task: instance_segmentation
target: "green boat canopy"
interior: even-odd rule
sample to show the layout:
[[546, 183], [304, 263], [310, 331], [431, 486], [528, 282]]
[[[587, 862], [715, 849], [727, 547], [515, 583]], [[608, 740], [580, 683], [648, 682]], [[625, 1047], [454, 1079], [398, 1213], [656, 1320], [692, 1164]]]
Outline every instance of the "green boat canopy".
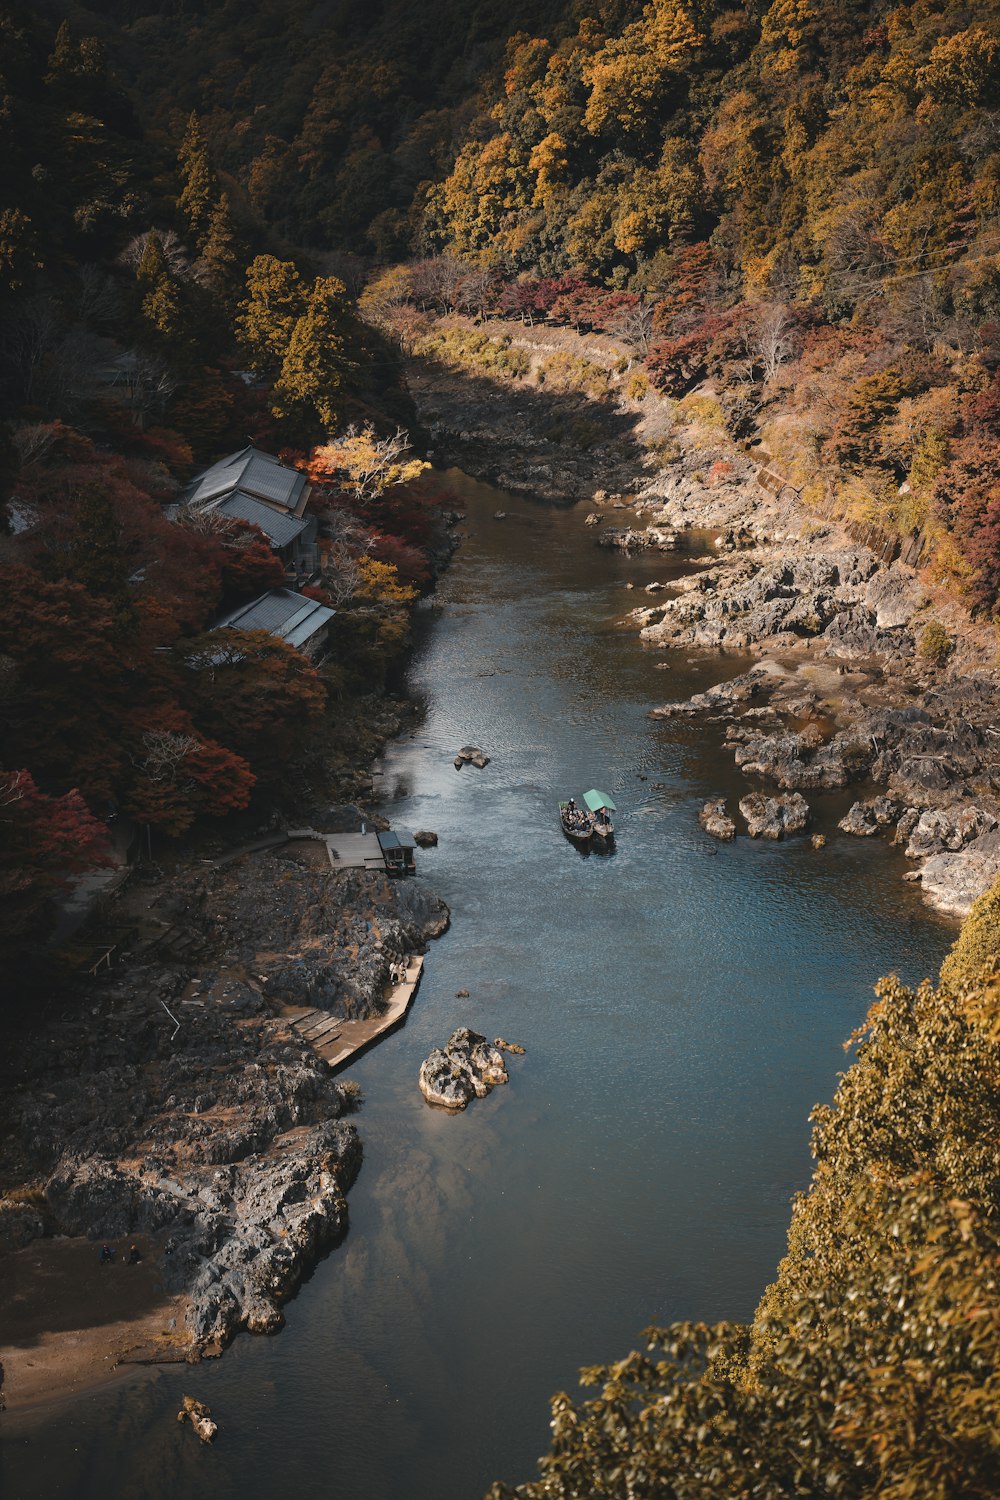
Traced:
[[590, 811], [595, 812], [604, 809], [611, 811], [617, 811], [616, 805], [609, 795], [596, 789], [593, 789], [584, 794], [584, 801]]

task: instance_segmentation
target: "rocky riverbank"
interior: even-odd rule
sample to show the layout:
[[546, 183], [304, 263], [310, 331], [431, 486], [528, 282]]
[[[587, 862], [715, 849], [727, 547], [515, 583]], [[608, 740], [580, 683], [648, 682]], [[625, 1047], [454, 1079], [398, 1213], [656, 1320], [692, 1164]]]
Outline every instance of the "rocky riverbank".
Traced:
[[[363, 1149], [351, 1117], [359, 1097], [289, 1024], [297, 1006], [309, 1005], [350, 1020], [380, 1013], [394, 964], [445, 930], [448, 910], [418, 881], [393, 881], [381, 872], [330, 869], [324, 845], [297, 838], [274, 847], [177, 862], [173, 869], [135, 877], [114, 902], [115, 929], [128, 934], [105, 977], [67, 982], [46, 1024], [27, 1027], [6, 1047], [0, 1066], [0, 1277], [17, 1303], [38, 1307], [33, 1322], [0, 1348], [9, 1405], [40, 1396], [33, 1369], [44, 1349], [48, 1396], [100, 1376], [114, 1360], [181, 1359], [219, 1352], [238, 1331], [270, 1332], [282, 1325], [282, 1304], [347, 1227], [346, 1192], [359, 1170]], [[100, 1300], [115, 1277], [148, 1283], [130, 1326], [126, 1296], [113, 1323]], [[87, 1274], [103, 1241], [117, 1252], [101, 1283], [89, 1291]], [[359, 825], [358, 808], [328, 809], [330, 832]], [[73, 1330], [62, 1342], [90, 1349], [89, 1361], [60, 1356], [60, 1328]], [[139, 1270], [123, 1263], [133, 1242], [142, 1261]], [[71, 1304], [70, 1322], [51, 1319]]]
[[[753, 783], [803, 794], [857, 785], [861, 797], [839, 825], [843, 835], [892, 837], [917, 864], [911, 873], [935, 907], [959, 917], [1000, 874], [1000, 733], [1000, 693], [991, 659], [992, 639], [972, 629], [954, 601], [935, 593], [913, 570], [895, 562], [887, 565], [836, 528], [777, 507], [744, 459], [713, 493], [685, 464], [646, 487], [640, 502], [654, 528], [715, 525], [720, 559], [629, 615], [646, 645], [658, 649], [693, 647], [761, 655], [760, 665], [694, 698], [655, 710], [659, 716], [706, 714], [723, 721], [736, 764]], [[930, 622], [949, 640], [949, 660], [937, 665], [920, 648]]]
[[[859, 799], [839, 827], [843, 836], [887, 836], [902, 844], [930, 902], [947, 913], [964, 916], [975, 897], [1000, 875], [1000, 707], [993, 630], [974, 628], [959, 603], [900, 562], [885, 563], [835, 521], [806, 511], [786, 486], [776, 495], [754, 456], [731, 443], [720, 424], [714, 394], [707, 389], [676, 405], [630, 386], [627, 353], [606, 338], [504, 324], [490, 336], [522, 354], [519, 375], [470, 378], [431, 360], [416, 361], [411, 384], [423, 418], [445, 458], [492, 482], [565, 502], [585, 498], [596, 543], [668, 551], [687, 531], [714, 532], [716, 558], [679, 581], [646, 589], [656, 597], [626, 617], [648, 649], [754, 654], [760, 665], [688, 701], [663, 704], [661, 717], [705, 715], [725, 723], [736, 763], [748, 780], [748, 799], [779, 789], [799, 795], [856, 785]], [[554, 354], [580, 374], [581, 389], [556, 395], [543, 375]], [[570, 421], [593, 412], [595, 439], [582, 451], [573, 450]], [[623, 527], [621, 494], [629, 497], [636, 514]], [[719, 827], [738, 826], [721, 807]], [[603, 370], [603, 390], [590, 376]]]

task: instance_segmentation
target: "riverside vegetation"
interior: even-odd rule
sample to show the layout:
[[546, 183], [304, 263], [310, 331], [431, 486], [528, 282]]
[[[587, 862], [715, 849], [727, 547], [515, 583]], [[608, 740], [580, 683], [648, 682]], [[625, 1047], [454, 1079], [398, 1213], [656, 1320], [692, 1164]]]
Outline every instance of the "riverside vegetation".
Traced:
[[[0, 861], [3, 1047], [0, 1250], [59, 1279], [57, 1236], [138, 1236], [168, 1299], [153, 1337], [157, 1358], [217, 1352], [240, 1327], [263, 1331], [281, 1324], [280, 1303], [342, 1232], [361, 1143], [345, 1116], [359, 1101], [280, 1017], [293, 997], [348, 1018], [378, 1013], [392, 963], [442, 929], [445, 910], [374, 877], [313, 868], [292, 847], [261, 853], [288, 824], [344, 831], [359, 826], [372, 757], [409, 711], [387, 689], [407, 644], [410, 610], [454, 545], [445, 500], [399, 424], [413, 415], [394, 353], [358, 319], [344, 283], [291, 254], [279, 259], [269, 230], [251, 211], [233, 213], [195, 120], [172, 146], [147, 134], [96, 40], [5, 7], [3, 26], [8, 171], [15, 206], [3, 208], [2, 499], [0, 638]], [[208, 633], [218, 613], [291, 580], [257, 527], [169, 506], [208, 458], [246, 443], [246, 434], [308, 472], [320, 543], [305, 594], [336, 607], [327, 659], [316, 664], [267, 631]], [[55, 944], [80, 876], [121, 861], [130, 828], [144, 858], [117, 896], [107, 894], [84, 929]], [[60, 1390], [61, 1370], [19, 1348], [3, 1351], [10, 1404]], [[96, 1350], [91, 1377], [124, 1351]], [[114, 950], [116, 967], [94, 972], [95, 955]], [[74, 1308], [74, 1327], [87, 1328], [87, 1307]]]
[[[966, 909], [997, 853], [993, 829], [994, 621], [1000, 588], [997, 518], [1000, 157], [995, 148], [1000, 11], [935, 0], [888, 6], [679, 4], [679, 0], [481, 8], [441, 1], [427, 23], [399, 2], [363, 19], [345, 10], [317, 31], [309, 4], [201, 7], [197, 18], [132, 0], [91, 18], [100, 40], [4, 6], [5, 141], [14, 190], [2, 216], [5, 398], [15, 414], [2, 455], [9, 524], [0, 638], [8, 680], [5, 883], [19, 905], [8, 939], [39, 935], [65, 875], [99, 859], [108, 797], [169, 833], [281, 793], [274, 723], [331, 724], [329, 700], [385, 672], [440, 513], [404, 485], [400, 506], [367, 493], [356, 445], [411, 419], [395, 355], [377, 330], [390, 326], [418, 361], [414, 384], [438, 453], [555, 499], [644, 489], [649, 545], [692, 523], [719, 529], [720, 563], [632, 619], [650, 643], [764, 649], [766, 671], [678, 712], [726, 712], [745, 773], [789, 787], [876, 782], [850, 815], [857, 833], [894, 825], [927, 863], [986, 855], [953, 909]], [[761, 1495], [991, 1496], [997, 1492], [997, 1024], [995, 895], [980, 895], [938, 985], [912, 993], [886, 980], [833, 1107], [816, 1114], [814, 1187], [795, 1207], [788, 1254], [751, 1327], [657, 1331], [649, 1352], [587, 1374], [602, 1393], [580, 1407], [555, 1399], [552, 1452], [524, 1496]], [[275, 722], [232, 715], [190, 693], [183, 666], [218, 602], [266, 586], [268, 562], [247, 536], [200, 542], [162, 524], [158, 508], [193, 461], [242, 441], [247, 429], [335, 479], [326, 588], [355, 634], [337, 659], [350, 680], [323, 684], [283, 654], [248, 642], [235, 706], [268, 698]], [[497, 391], [513, 381], [528, 440], [492, 456]], [[172, 785], [147, 736], [183, 736], [185, 775]], [[354, 315], [360, 250], [389, 262], [362, 294], [367, 325]], [[141, 116], [106, 65], [105, 48], [142, 94]], [[786, 482], [778, 494], [749, 485], [758, 467]], [[885, 559], [902, 548], [921, 576]]]
[[[492, 332], [528, 357], [527, 371], [456, 380], [451, 350], [470, 346], [431, 334], [414, 343], [412, 386], [425, 423], [448, 456], [527, 488], [541, 448], [554, 499], [590, 493], [595, 538], [610, 531], [617, 502], [595, 484], [631, 481], [641, 524], [614, 534], [629, 545], [669, 551], [685, 527], [714, 528], [721, 557], [629, 617], [651, 647], [754, 650], [763, 662], [690, 700], [663, 706], [658, 715], [723, 719], [739, 766], [752, 782], [815, 790], [881, 782], [885, 790], [856, 803], [841, 825], [845, 836], [890, 831], [923, 866], [925, 893], [944, 907], [970, 913], [937, 984], [911, 991], [886, 978], [832, 1106], [814, 1112], [814, 1184], [794, 1205], [788, 1252], [750, 1327], [685, 1325], [649, 1330], [647, 1350], [581, 1374], [599, 1394], [578, 1404], [562, 1393], [552, 1400], [552, 1445], [535, 1482], [492, 1490], [493, 1499], [726, 1495], [991, 1496], [1000, 1480], [996, 1433], [998, 1336], [996, 1123], [1000, 1106], [996, 854], [997, 803], [991, 740], [997, 705], [989, 630], [969, 626], [960, 606], [923, 574], [879, 558], [841, 531], [835, 516], [821, 522], [756, 482], [756, 465], [702, 412], [682, 420], [648, 395], [629, 401], [608, 338], [507, 325]], [[606, 411], [595, 420], [620, 419], [626, 438], [607, 437], [585, 453], [551, 440], [554, 406], [545, 371], [555, 341], [573, 368], [604, 367]], [[758, 804], [808, 824], [808, 803], [796, 792], [774, 799], [755, 793], [740, 802], [753, 834]], [[920, 649], [930, 609], [947, 613], [949, 651]], [[571, 389], [567, 404], [584, 412], [596, 397]]]

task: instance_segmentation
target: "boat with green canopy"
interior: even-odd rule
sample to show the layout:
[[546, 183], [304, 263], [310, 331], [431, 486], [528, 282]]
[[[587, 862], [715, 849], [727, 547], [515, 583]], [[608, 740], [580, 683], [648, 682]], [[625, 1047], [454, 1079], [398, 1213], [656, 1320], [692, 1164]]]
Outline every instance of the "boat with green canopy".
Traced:
[[584, 802], [592, 816], [592, 827], [594, 840], [608, 846], [614, 839], [615, 832], [610, 814], [617, 811], [616, 805], [610, 795], [597, 789], [592, 789], [584, 794]]

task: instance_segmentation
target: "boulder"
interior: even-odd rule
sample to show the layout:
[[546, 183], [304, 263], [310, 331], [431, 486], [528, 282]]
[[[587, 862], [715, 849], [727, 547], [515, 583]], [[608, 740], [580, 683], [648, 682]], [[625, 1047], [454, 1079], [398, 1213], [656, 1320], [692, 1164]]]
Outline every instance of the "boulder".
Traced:
[[787, 834], [803, 831], [809, 822], [810, 812], [805, 799], [797, 793], [779, 797], [768, 797], [761, 793], [754, 793], [741, 799], [739, 805], [740, 811], [746, 820], [750, 837], [758, 838], [780, 839]]
[[698, 815], [698, 820], [702, 827], [709, 835], [722, 841], [730, 841], [735, 837], [736, 825], [726, 811], [725, 799], [719, 798], [705, 803]]
[[461, 748], [457, 753], [454, 760], [455, 768], [460, 769], [463, 764], [471, 764], [479, 768], [483, 768], [489, 764], [490, 758], [484, 754], [479, 747], [468, 745]]
[[208, 1406], [192, 1397], [184, 1395], [181, 1410], [177, 1414], [177, 1421], [182, 1422], [188, 1420], [201, 1440], [205, 1442], [212, 1442], [218, 1429], [211, 1415], [211, 1411]]
[[845, 817], [838, 824], [839, 829], [846, 833], [863, 837], [873, 836], [892, 824], [899, 813], [899, 805], [890, 798], [884, 796], [856, 802]]
[[876, 625], [880, 630], [897, 629], [909, 625], [915, 615], [927, 602], [927, 596], [918, 583], [898, 565], [894, 564], [886, 571], [877, 573], [868, 583], [864, 593], [865, 604], [874, 612]]
[[420, 830], [415, 832], [413, 836], [417, 845], [423, 848], [437, 847], [439, 841], [437, 833], [429, 830]]
[[501, 1048], [488, 1042], [485, 1037], [467, 1027], [460, 1027], [453, 1032], [444, 1048], [435, 1048], [420, 1067], [418, 1080], [421, 1091], [428, 1102], [452, 1109], [463, 1109], [473, 1097], [484, 1098], [494, 1085], [509, 1082]]

